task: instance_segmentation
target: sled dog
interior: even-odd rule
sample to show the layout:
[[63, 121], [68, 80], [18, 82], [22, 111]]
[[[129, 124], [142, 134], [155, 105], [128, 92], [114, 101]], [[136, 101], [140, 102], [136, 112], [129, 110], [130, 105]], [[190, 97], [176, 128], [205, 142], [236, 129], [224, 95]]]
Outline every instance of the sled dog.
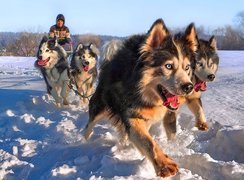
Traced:
[[84, 45], [81, 43], [76, 48], [71, 60], [71, 72], [72, 78], [75, 84], [77, 89], [82, 96], [83, 97], [80, 97], [83, 103], [88, 104], [88, 100], [94, 91], [94, 86], [97, 75], [97, 61], [99, 53], [99, 52], [95, 45], [93, 44], [88, 45]]
[[68, 84], [70, 80], [69, 77], [69, 67], [68, 63], [66, 59], [67, 55], [65, 51], [62, 46], [61, 46], [57, 43], [56, 39], [49, 39], [45, 36], [44, 36], [40, 43], [37, 55], [38, 60], [36, 60], [35, 65], [41, 72], [45, 81], [48, 94], [50, 94], [55, 100], [57, 106], [59, 107], [62, 105], [67, 105], [69, 104], [67, 98], [69, 91]]
[[[193, 72], [192, 81], [194, 85], [194, 89], [192, 94], [180, 98], [180, 105], [186, 103], [188, 107], [194, 115], [196, 120], [196, 127], [200, 130], [207, 131], [208, 127], [202, 105], [201, 98], [201, 93], [207, 89], [207, 82], [212, 82], [215, 78], [219, 63], [219, 58], [217, 52], [217, 43], [216, 39], [213, 35], [208, 41], [200, 39], [199, 42], [199, 48], [193, 67]], [[176, 132], [176, 112], [171, 112], [169, 110], [164, 118], [164, 124], [168, 138], [169, 139], [174, 139]]]
[[103, 45], [102, 50], [103, 53], [102, 54], [101, 58], [102, 60], [106, 60], [110, 61], [114, 55], [115, 54], [116, 54], [118, 50], [122, 48], [123, 44], [123, 41], [119, 39], [111, 39], [113, 40], [109, 41]]
[[89, 120], [84, 131], [85, 138], [87, 139], [91, 136], [94, 125], [104, 118], [109, 119], [115, 126], [122, 135], [127, 137], [152, 163], [158, 176], [165, 177], [176, 174], [178, 170], [177, 164], [162, 151], [159, 146], [149, 133], [150, 126], [158, 121], [162, 121], [168, 109], [171, 111], [177, 110], [179, 103], [178, 96], [185, 96], [192, 92], [193, 88], [192, 82], [190, 78], [192, 72], [191, 65], [198, 47], [198, 42], [195, 28], [192, 23], [186, 28], [185, 33], [180, 36], [174, 38], [167, 28], [162, 19], [158, 19], [153, 24], [147, 33], [143, 35], [134, 35], [123, 42], [123, 46], [117, 52], [110, 61], [105, 61], [101, 69], [98, 85], [89, 103]]

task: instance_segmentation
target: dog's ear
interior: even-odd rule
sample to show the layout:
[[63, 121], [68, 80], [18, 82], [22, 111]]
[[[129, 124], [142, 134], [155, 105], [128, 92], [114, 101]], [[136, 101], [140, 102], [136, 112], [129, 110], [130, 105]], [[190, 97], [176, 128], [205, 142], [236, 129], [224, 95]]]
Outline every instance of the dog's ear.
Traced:
[[196, 29], [194, 23], [190, 23], [192, 24], [189, 24], [185, 31], [185, 36], [188, 43], [189, 48], [194, 52], [196, 52], [198, 48], [199, 45], [198, 40]]
[[47, 43], [48, 43], [48, 48], [50, 49], [54, 49], [56, 45], [56, 39], [54, 38], [50, 39], [49, 39]]
[[43, 44], [44, 42], [45, 44], [48, 40], [48, 37], [47, 36], [43, 36], [43, 37], [39, 45], [39, 50]]
[[95, 44], [91, 43], [89, 46], [89, 47], [91, 50], [96, 56], [96, 57], [100, 55], [98, 54], [100, 54], [98, 49]]
[[215, 50], [217, 50], [217, 41], [215, 37], [216, 36], [212, 36], [209, 41], [210, 46]]
[[158, 48], [164, 43], [166, 38], [169, 36], [169, 32], [163, 20], [161, 19], [157, 19], [153, 24], [147, 34], [147, 37], [144, 44], [141, 48], [141, 52], [148, 52], [156, 48]]
[[54, 39], [55, 37], [55, 46], [58, 46], [58, 39], [55, 35]]
[[48, 41], [48, 37], [47, 36], [43, 36], [42, 41], [41, 39], [41, 44], [42, 44]]
[[48, 41], [48, 37], [47, 36], [43, 36], [43, 37], [39, 45], [38, 50], [36, 56], [39, 57], [40, 51], [39, 50], [41, 49], [42, 45]]
[[79, 50], [84, 48], [84, 46], [81, 42], [77, 47], [76, 50], [77, 53]]

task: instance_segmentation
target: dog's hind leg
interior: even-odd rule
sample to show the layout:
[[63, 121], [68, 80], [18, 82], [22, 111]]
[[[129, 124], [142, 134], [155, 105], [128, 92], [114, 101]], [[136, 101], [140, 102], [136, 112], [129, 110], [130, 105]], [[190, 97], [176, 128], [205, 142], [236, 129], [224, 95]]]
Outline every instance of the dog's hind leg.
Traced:
[[176, 112], [167, 111], [163, 120], [163, 122], [166, 133], [168, 140], [172, 140], [175, 139], [176, 135]]
[[89, 103], [89, 120], [84, 130], [84, 135], [85, 139], [89, 139], [93, 132], [93, 129], [96, 123], [97, 123], [101, 120], [108, 115], [107, 110], [106, 112], [105, 106], [99, 98], [96, 98], [96, 94], [93, 95]]
[[96, 124], [105, 117], [106, 117], [105, 112], [103, 111], [101, 112], [100, 112], [96, 115], [90, 115], [89, 120], [84, 130], [84, 136], [87, 141], [91, 136], [93, 133], [93, 129]]
[[208, 130], [208, 126], [204, 112], [203, 108], [202, 107], [202, 103], [200, 98], [196, 98], [192, 99], [187, 99], [187, 103], [188, 107], [195, 116], [196, 122], [196, 126], [199, 130], [206, 131]]
[[153, 164], [157, 175], [163, 177], [174, 175], [178, 172], [178, 167], [176, 163], [165, 154], [162, 151], [157, 143], [156, 143], [148, 132], [146, 122], [142, 119], [136, 119], [132, 118], [128, 120], [130, 125], [128, 130], [127, 130], [129, 138], [130, 141], [145, 155], [146, 155]]

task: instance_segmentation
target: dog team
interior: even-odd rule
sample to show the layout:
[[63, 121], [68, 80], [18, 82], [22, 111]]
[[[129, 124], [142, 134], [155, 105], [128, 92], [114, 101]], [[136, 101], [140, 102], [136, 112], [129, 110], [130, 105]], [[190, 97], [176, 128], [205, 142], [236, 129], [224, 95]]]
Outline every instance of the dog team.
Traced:
[[[152, 137], [149, 132], [150, 127], [155, 123], [161, 121], [165, 129], [168, 139], [174, 139], [176, 135], [176, 118], [179, 107], [185, 103], [195, 116], [196, 126], [199, 130], [205, 131], [209, 129], [202, 105], [201, 98], [201, 93], [207, 89], [207, 83], [215, 79], [216, 73], [218, 68], [219, 60], [217, 52], [217, 43], [214, 35], [208, 40], [199, 39], [194, 24], [188, 25], [184, 32], [176, 34], [171, 33], [162, 19], [158, 19], [152, 25], [147, 33], [131, 36], [124, 40], [113, 40], [105, 44], [101, 56], [101, 64], [98, 75], [97, 67], [99, 55], [98, 48], [93, 44], [79, 44], [75, 49], [72, 56], [70, 64], [68, 63], [67, 54], [62, 45], [58, 43], [57, 39], [44, 37], [40, 44], [35, 65], [40, 71], [46, 84], [47, 91], [54, 99], [58, 107], [69, 104], [68, 97], [69, 92], [72, 91], [74, 86], [79, 95], [82, 102], [89, 105], [89, 119], [84, 131], [84, 135], [87, 140], [91, 137], [94, 127], [100, 120], [105, 119], [109, 120], [116, 128], [123, 138], [128, 139], [144, 155], [148, 158], [153, 165], [157, 176], [165, 177], [175, 175], [178, 171], [178, 166], [170, 157], [163, 152], [158, 144]], [[61, 19], [64, 25], [64, 16]], [[60, 18], [57, 17], [58, 22]]]

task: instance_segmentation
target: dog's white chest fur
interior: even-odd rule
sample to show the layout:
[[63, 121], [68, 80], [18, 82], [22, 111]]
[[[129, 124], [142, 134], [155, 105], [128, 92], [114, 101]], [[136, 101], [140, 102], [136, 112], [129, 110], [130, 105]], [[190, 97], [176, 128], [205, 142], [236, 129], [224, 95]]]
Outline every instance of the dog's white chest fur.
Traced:
[[93, 79], [93, 78], [91, 74], [87, 72], [82, 72], [75, 77], [76, 78], [76, 82], [78, 86], [80, 86], [85, 83], [88, 84], [86, 83], [91, 83]]
[[65, 70], [61, 73], [60, 74], [56, 68], [54, 68], [50, 70], [45, 71], [47, 72], [47, 77], [49, 78], [47, 78], [50, 84], [54, 84], [61, 85], [62, 82], [67, 80], [68, 81], [69, 79], [67, 75], [67, 70]]

